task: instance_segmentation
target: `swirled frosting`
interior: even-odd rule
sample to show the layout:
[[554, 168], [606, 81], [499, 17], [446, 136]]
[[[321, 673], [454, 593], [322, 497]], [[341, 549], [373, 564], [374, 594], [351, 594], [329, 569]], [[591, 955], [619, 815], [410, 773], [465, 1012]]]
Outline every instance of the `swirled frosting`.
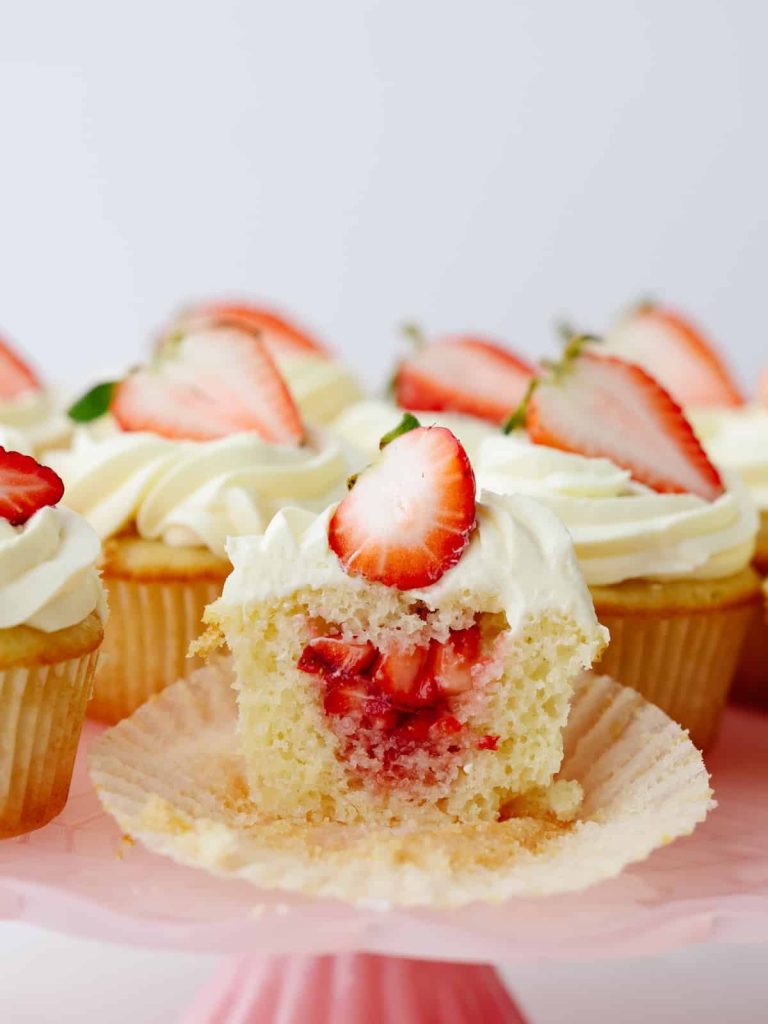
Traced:
[[77, 431], [71, 451], [57, 454], [49, 460], [65, 481], [65, 502], [87, 518], [102, 539], [134, 527], [140, 536], [175, 546], [204, 546], [224, 558], [226, 536], [260, 532], [278, 508], [291, 503], [317, 511], [343, 492], [347, 469], [339, 445], [313, 432], [303, 448], [268, 444], [252, 433], [242, 433], [211, 441], [178, 441], [143, 432], [119, 432], [103, 421]]
[[305, 422], [322, 425], [330, 423], [341, 411], [361, 398], [362, 393], [358, 382], [349, 369], [340, 360], [311, 355], [286, 355], [277, 357], [276, 361]]
[[49, 449], [66, 444], [71, 432], [71, 423], [59, 406], [59, 401], [52, 392], [45, 390], [30, 390], [12, 399], [0, 399], [0, 430], [8, 429], [21, 438], [23, 447], [15, 449], [39, 455]]
[[81, 516], [63, 507], [43, 507], [22, 526], [13, 526], [0, 518], [0, 630], [25, 624], [48, 633], [78, 624], [95, 610], [104, 618], [105, 608], [103, 590], [95, 567], [100, 555], [100, 542], [94, 531]]
[[[477, 527], [459, 562], [428, 588], [408, 590], [408, 596], [434, 610], [448, 603], [468, 604], [475, 600], [504, 612], [513, 632], [528, 618], [553, 610], [571, 617], [597, 645], [608, 635], [597, 623], [593, 607], [566, 530], [552, 513], [526, 497], [494, 498], [477, 506]], [[328, 542], [328, 527], [335, 505], [316, 516], [296, 508], [286, 508], [276, 515], [262, 536], [231, 537], [226, 548], [234, 568], [224, 586], [221, 606], [238, 606], [284, 596], [302, 587], [322, 588], [338, 585], [360, 588], [383, 586], [346, 573]]]
[[[368, 464], [378, 455], [380, 438], [400, 422], [404, 410], [391, 403], [379, 400], [365, 400], [352, 405], [333, 421], [329, 428], [330, 432], [342, 441], [353, 468], [357, 469]], [[414, 414], [424, 426], [439, 425], [450, 429], [459, 439], [465, 448], [471, 460], [475, 459], [483, 440], [494, 435], [498, 429], [478, 418], [461, 414], [439, 413], [417, 410]]]
[[726, 492], [711, 503], [691, 494], [660, 494], [634, 482], [629, 474], [607, 459], [590, 458], [531, 443], [522, 437], [497, 435], [483, 443], [476, 468], [481, 494], [527, 494], [544, 503], [564, 522], [572, 536], [579, 560], [588, 584], [614, 584], [630, 579], [664, 580], [686, 578], [714, 578], [730, 575], [747, 566], [752, 556], [758, 522], [757, 511], [744, 484], [736, 474], [725, 472]]
[[739, 408], [705, 409], [688, 410], [687, 415], [708, 455], [718, 466], [738, 473], [747, 485], [759, 509], [768, 513], [768, 408], [753, 406]]

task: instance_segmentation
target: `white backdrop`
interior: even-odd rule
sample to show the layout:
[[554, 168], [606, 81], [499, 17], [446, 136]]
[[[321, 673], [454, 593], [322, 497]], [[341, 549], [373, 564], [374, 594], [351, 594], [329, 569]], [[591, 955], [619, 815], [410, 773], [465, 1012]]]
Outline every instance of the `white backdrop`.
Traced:
[[[88, 0], [0, 2], [0, 321], [52, 376], [76, 381], [135, 359], [147, 333], [180, 300], [201, 294], [248, 292], [293, 308], [374, 379], [385, 375], [395, 352], [394, 326], [407, 316], [435, 329], [491, 330], [533, 353], [549, 346], [552, 315], [566, 311], [587, 327], [602, 328], [616, 309], [640, 293], [655, 292], [694, 312], [727, 347], [745, 382], [768, 357], [764, 295], [768, 252], [766, 119], [768, 6], [747, 0], [474, 0], [239, 0], [137, 0], [120, 5]], [[213, 963], [168, 954], [145, 956], [59, 939], [8, 924], [0, 927], [0, 1015], [4, 1021], [167, 1021]], [[765, 948], [744, 951], [696, 950], [662, 961], [514, 971], [536, 1024], [587, 1021], [618, 1012], [627, 1023], [645, 1021], [651, 1007], [659, 1020], [752, 1021], [765, 1017]]]
[[445, 0], [242, 0], [27, 3], [0, 0], [0, 322], [54, 372], [74, 379], [136, 357], [148, 331], [180, 300], [203, 293], [244, 292], [276, 300], [300, 314], [365, 370], [382, 377], [394, 355], [394, 324], [413, 316], [435, 329], [472, 327], [497, 332], [522, 348], [537, 352], [549, 345], [551, 316], [564, 311], [598, 329], [626, 302], [650, 290], [688, 308], [728, 347], [745, 380], [768, 355], [763, 300], [768, 241], [765, 200], [768, 164], [765, 124], [767, 7], [747, 0], [579, 0], [489, 0], [473, 3]]

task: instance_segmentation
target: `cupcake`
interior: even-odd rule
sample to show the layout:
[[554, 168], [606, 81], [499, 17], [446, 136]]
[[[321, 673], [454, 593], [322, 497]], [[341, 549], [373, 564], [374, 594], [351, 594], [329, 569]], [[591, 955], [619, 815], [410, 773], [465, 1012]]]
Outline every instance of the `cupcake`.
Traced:
[[474, 475], [466, 452], [447, 428], [419, 426], [410, 415], [384, 442], [380, 460], [358, 476], [346, 498], [317, 516], [294, 508], [279, 512], [263, 535], [229, 539], [228, 551], [234, 567], [221, 596], [205, 613], [210, 632], [200, 645], [210, 650], [223, 639], [234, 656], [241, 737], [251, 790], [262, 814], [304, 822], [444, 824], [495, 822], [504, 814], [535, 807], [555, 819], [574, 815], [581, 795], [577, 782], [552, 783], [563, 756], [562, 734], [575, 680], [603, 648], [607, 636], [597, 621], [565, 529], [549, 511], [527, 497], [476, 504]]
[[55, 396], [44, 385], [35, 371], [7, 341], [0, 337], [0, 443], [5, 443], [24, 452], [41, 455], [47, 450], [65, 445], [69, 437], [71, 425], [63, 412], [59, 409]]
[[105, 604], [96, 566], [100, 548], [98, 538], [82, 517], [58, 505], [63, 493], [63, 482], [50, 468], [42, 466], [29, 456], [0, 448], [0, 838], [12, 837], [43, 826], [62, 810], [68, 795], [74, 761], [102, 638]]
[[172, 324], [165, 336], [190, 326], [212, 323], [230, 323], [258, 333], [284, 378], [302, 417], [309, 424], [327, 424], [345, 408], [362, 397], [360, 385], [349, 369], [323, 344], [306, 331], [275, 311], [243, 302], [210, 301], [197, 304], [184, 310]]
[[[655, 375], [683, 408], [705, 450], [717, 466], [740, 475], [750, 490], [760, 512], [760, 524], [753, 565], [762, 576], [768, 576], [768, 409], [757, 404], [746, 404], [744, 396], [721, 353], [696, 325], [680, 314], [658, 306], [649, 305], [640, 308], [624, 319], [606, 338], [606, 350], [637, 363]], [[768, 630], [762, 616], [755, 610], [736, 673], [733, 693], [736, 698], [768, 703]]]
[[354, 466], [365, 466], [377, 455], [379, 438], [397, 425], [404, 409], [411, 412], [425, 425], [441, 425], [451, 430], [460, 440], [473, 460], [482, 440], [503, 424], [522, 398], [534, 371], [533, 365], [505, 346], [488, 338], [471, 335], [452, 335], [429, 344], [417, 327], [406, 327], [405, 331], [413, 347], [413, 352], [399, 363], [392, 380], [390, 401], [364, 401], [351, 406], [341, 413], [331, 425], [332, 432], [343, 441]]
[[207, 326], [191, 329], [165, 344], [150, 363], [117, 383], [97, 386], [73, 408], [80, 422], [71, 449], [52, 460], [67, 484], [67, 504], [88, 518], [103, 542], [102, 569], [112, 611], [89, 714], [109, 723], [121, 719], [148, 698], [195, 667], [186, 652], [198, 632], [203, 608], [217, 596], [230, 569], [225, 547], [226, 536], [261, 531], [275, 512], [287, 502], [317, 510], [343, 491], [347, 468], [338, 444], [304, 428], [292, 398], [262, 340], [238, 327]]
[[483, 494], [529, 494], [548, 504], [569, 529], [601, 622], [610, 629], [611, 642], [600, 663], [600, 670], [635, 688], [687, 728], [698, 747], [712, 742], [759, 592], [759, 580], [751, 567], [758, 515], [748, 491], [736, 473], [719, 472], [708, 459], [679, 407], [662, 387], [640, 368], [585, 347], [584, 339], [574, 339], [562, 361], [540, 378], [530, 398], [509, 425], [513, 433], [484, 442], [479, 461], [478, 480]]

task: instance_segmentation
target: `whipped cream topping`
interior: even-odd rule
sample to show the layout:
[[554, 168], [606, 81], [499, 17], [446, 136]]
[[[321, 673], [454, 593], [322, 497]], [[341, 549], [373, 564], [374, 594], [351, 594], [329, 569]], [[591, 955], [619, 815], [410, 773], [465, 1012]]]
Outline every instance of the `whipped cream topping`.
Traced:
[[[494, 498], [477, 506], [477, 526], [459, 562], [429, 587], [407, 591], [408, 598], [435, 609], [446, 603], [459, 602], [471, 608], [474, 601], [504, 613], [513, 632], [528, 618], [552, 610], [572, 617], [590, 637], [608, 636], [598, 625], [590, 596], [579, 569], [568, 534], [556, 517], [536, 502], [524, 497]], [[231, 537], [226, 548], [234, 569], [225, 583], [220, 605], [238, 607], [287, 595], [304, 586], [319, 589], [334, 585], [361, 588], [385, 586], [347, 573], [328, 543], [328, 524], [336, 506], [331, 506], [318, 516], [293, 508], [286, 508], [274, 517], [263, 536]]]
[[[392, 403], [380, 400], [365, 400], [352, 405], [333, 421], [329, 428], [330, 432], [342, 441], [353, 468], [358, 469], [370, 463], [379, 454], [379, 443], [382, 436], [394, 428], [402, 418], [404, 411]], [[414, 411], [415, 415], [423, 426], [439, 425], [450, 429], [462, 443], [473, 462], [483, 440], [497, 433], [498, 428], [478, 418], [460, 414]]]
[[11, 430], [16, 437], [21, 437], [23, 446], [15, 449], [37, 455], [43, 453], [48, 449], [66, 444], [71, 432], [71, 422], [61, 408], [59, 398], [53, 393], [46, 390], [29, 390], [12, 399], [0, 399], [0, 431]]
[[749, 489], [759, 509], [768, 513], [768, 408], [749, 406], [739, 408], [695, 409], [687, 410], [686, 414], [710, 458], [720, 467], [737, 472]]
[[312, 431], [306, 445], [299, 447], [268, 444], [252, 433], [242, 433], [211, 441], [178, 441], [148, 433], [118, 431], [106, 420], [76, 431], [72, 450], [54, 455], [49, 460], [65, 481], [65, 502], [88, 519], [102, 540], [134, 526], [140, 536], [175, 546], [203, 546], [224, 558], [226, 536], [260, 532], [278, 508], [291, 503], [317, 511], [342, 494], [348, 470], [339, 445]]
[[37, 511], [23, 526], [13, 526], [0, 518], [0, 630], [25, 624], [48, 633], [78, 624], [95, 610], [104, 618], [106, 605], [98, 573], [95, 567], [100, 555], [100, 542], [94, 531], [81, 516], [63, 507], [45, 507]]
[[735, 473], [724, 473], [725, 493], [711, 502], [690, 494], [660, 494], [632, 480], [630, 474], [607, 459], [586, 457], [535, 444], [518, 435], [497, 435], [482, 444], [476, 471], [480, 494], [527, 494], [544, 503], [562, 520], [571, 534], [587, 583], [612, 585], [630, 579], [665, 580], [685, 578], [713, 578], [731, 575], [747, 566], [753, 554], [758, 521], [757, 511], [744, 484]]
[[328, 424], [344, 409], [361, 398], [362, 393], [359, 383], [349, 369], [340, 360], [311, 355], [284, 355], [275, 359], [299, 409], [302, 419], [310, 424]]

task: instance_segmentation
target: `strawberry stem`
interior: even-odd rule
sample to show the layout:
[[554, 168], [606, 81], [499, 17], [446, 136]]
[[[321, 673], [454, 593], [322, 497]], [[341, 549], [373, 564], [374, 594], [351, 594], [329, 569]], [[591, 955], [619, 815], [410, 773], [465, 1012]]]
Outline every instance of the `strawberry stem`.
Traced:
[[537, 388], [540, 381], [540, 377], [532, 377], [529, 383], [525, 394], [521, 402], [505, 422], [502, 426], [502, 434], [507, 435], [518, 429], [524, 429], [526, 425], [527, 413], [531, 398]]
[[421, 426], [420, 422], [411, 412], [405, 412], [401, 420], [397, 426], [381, 437], [379, 444], [379, 449], [382, 450], [398, 437], [411, 431]]
[[425, 333], [419, 325], [411, 322], [403, 324], [400, 329], [401, 333], [408, 341], [413, 348], [417, 351], [427, 346], [427, 339]]

